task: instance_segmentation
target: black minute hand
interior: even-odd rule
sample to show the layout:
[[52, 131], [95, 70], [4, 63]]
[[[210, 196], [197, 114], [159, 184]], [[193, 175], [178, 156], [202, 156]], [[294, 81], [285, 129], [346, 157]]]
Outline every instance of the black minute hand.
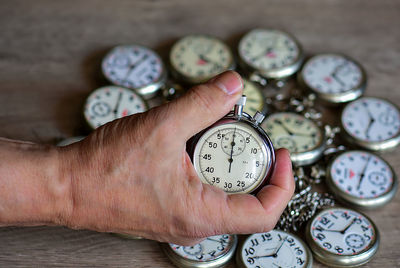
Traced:
[[362, 182], [365, 176], [365, 172], [368, 166], [369, 162], [371, 158], [371, 156], [369, 156], [367, 161], [360, 175], [360, 177], [359, 182], [357, 186], [357, 190], [359, 190]]
[[230, 158], [228, 159], [229, 163], [229, 172], [228, 170], [229, 174], [231, 172], [231, 168], [233, 160], [233, 154], [235, 143], [234, 141], [235, 139], [236, 128], [235, 127], [233, 134], [231, 145], [231, 149]]

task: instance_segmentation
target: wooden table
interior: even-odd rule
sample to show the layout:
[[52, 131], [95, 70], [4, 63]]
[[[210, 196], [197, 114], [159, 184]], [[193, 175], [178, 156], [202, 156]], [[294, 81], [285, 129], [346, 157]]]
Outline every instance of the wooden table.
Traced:
[[[333, 51], [346, 53], [361, 62], [366, 69], [369, 77], [367, 95], [389, 98], [400, 105], [400, 2], [396, 0], [368, 1], [313, 1], [309, 0], [241, 1], [237, 0], [191, 1], [111, 1], [103, 0], [77, 1], [53, 1], [49, 0], [25, 1], [10, 1], [2, 0], [0, 7], [0, 136], [43, 143], [54, 143], [61, 138], [82, 134], [82, 106], [86, 96], [94, 89], [106, 83], [100, 73], [100, 62], [106, 51], [117, 44], [140, 43], [154, 48], [165, 57], [171, 44], [179, 37], [191, 33], [206, 33], [220, 37], [234, 47], [239, 37], [246, 31], [255, 27], [268, 27], [284, 29], [294, 34], [300, 41], [308, 54]], [[0, 267], [172, 267], [155, 242], [146, 240], [138, 241], [124, 240], [112, 235], [87, 231], [75, 231], [59, 227], [15, 228], [0, 228]], [[381, 209], [366, 213], [376, 222], [381, 232], [382, 242], [378, 255], [365, 267], [400, 267], [400, 198], [398, 194], [393, 202]], [[394, 152], [384, 154], [384, 158], [388, 160], [399, 174], [400, 152], [399, 148]], [[315, 267], [324, 267], [316, 262]]]

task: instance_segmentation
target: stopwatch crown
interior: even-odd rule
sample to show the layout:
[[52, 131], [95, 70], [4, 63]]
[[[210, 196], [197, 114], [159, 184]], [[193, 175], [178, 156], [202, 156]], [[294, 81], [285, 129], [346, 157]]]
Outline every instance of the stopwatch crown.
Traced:
[[234, 109], [234, 113], [235, 115], [240, 117], [242, 115], [244, 104], [245, 106], [246, 100], [246, 96], [244, 95], [242, 95], [239, 99], [235, 105]]

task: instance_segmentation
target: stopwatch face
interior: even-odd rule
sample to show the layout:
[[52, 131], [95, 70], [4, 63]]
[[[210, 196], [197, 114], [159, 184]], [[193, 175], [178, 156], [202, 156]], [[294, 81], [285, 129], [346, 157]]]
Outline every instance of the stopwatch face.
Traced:
[[377, 229], [370, 219], [358, 212], [343, 208], [330, 208], [319, 213], [314, 217], [309, 226], [307, 232], [309, 245], [317, 258], [325, 264], [349, 266], [358, 265], [365, 263], [376, 253], [379, 241]]
[[336, 54], [322, 54], [313, 57], [305, 63], [300, 75], [304, 83], [310, 90], [314, 92], [320, 97], [327, 101], [334, 102], [345, 102], [353, 100], [361, 95], [364, 89], [366, 78], [364, 72], [359, 64], [345, 56]]
[[[312, 162], [318, 158], [322, 152], [321, 148], [323, 147], [324, 141], [324, 134], [320, 128], [312, 120], [308, 119], [301, 115], [290, 112], [273, 113], [262, 122], [261, 127], [267, 132], [273, 143], [275, 148], [285, 148], [289, 150], [291, 154], [292, 161], [300, 163], [306, 161], [307, 163]], [[305, 154], [314, 151], [319, 151], [314, 154]], [[310, 160], [306, 158], [311, 157]]]
[[273, 230], [267, 233], [261, 233], [250, 235], [244, 242], [238, 253], [238, 262], [244, 266], [249, 268], [254, 267], [289, 267], [293, 268], [308, 267], [312, 267], [312, 255], [305, 243], [301, 239], [296, 236], [280, 230]]
[[[297, 71], [300, 66], [300, 63], [302, 59], [302, 52], [299, 44], [293, 37], [286, 33], [278, 30], [259, 29], [255, 29], [246, 34], [241, 40], [239, 44], [239, 55], [244, 63], [252, 69], [260, 71], [263, 74], [269, 78], [281, 78], [278, 76], [288, 76]], [[275, 71], [282, 71], [277, 73], [272, 73]], [[275, 77], [268, 77], [269, 76], [277, 76]]]
[[341, 116], [341, 121], [343, 129], [349, 138], [357, 143], [357, 145], [373, 150], [386, 149], [394, 147], [400, 142], [400, 113], [397, 107], [388, 101], [382, 99], [371, 97], [363, 97], [346, 105]]
[[346, 201], [364, 207], [374, 207], [388, 202], [394, 195], [395, 187], [397, 183], [394, 173], [388, 163], [378, 156], [372, 153], [364, 151], [347, 151], [337, 156], [333, 161], [328, 170], [328, 177], [330, 188]]
[[216, 125], [207, 130], [199, 139], [194, 150], [193, 157], [194, 167], [202, 182], [218, 187], [228, 193], [249, 193], [254, 191], [263, 184], [273, 168], [273, 150], [272, 146], [268, 145], [253, 127], [243, 122], [229, 122]]
[[[160, 57], [151, 49], [138, 45], [131, 45], [127, 46], [117, 46], [109, 52], [103, 60], [102, 65], [103, 74], [104, 74], [106, 78], [114, 84], [132, 89], [142, 89], [153, 85], [159, 82], [164, 77], [164, 67]], [[155, 87], [147, 91], [154, 91], [159, 88]], [[143, 90], [143, 94], [151, 93]], [[142, 94], [141, 90], [137, 91]]]
[[147, 105], [144, 100], [131, 90], [125, 88], [114, 86], [106, 86], [93, 91], [87, 99], [84, 110], [84, 116], [89, 125], [94, 129], [116, 119], [137, 113], [143, 112], [147, 110]]
[[254, 115], [257, 111], [263, 111], [265, 101], [264, 96], [262, 92], [260, 87], [259, 87], [254, 83], [248, 80], [244, 79], [243, 80], [243, 93], [246, 97], [246, 104], [243, 109], [243, 111], [250, 115]]
[[228, 46], [218, 39], [214, 37], [203, 35], [188, 35], [177, 41], [172, 48], [170, 55], [170, 62], [177, 75], [182, 79], [190, 83], [196, 83], [203, 82], [228, 69], [232, 67], [233, 63], [233, 56]]

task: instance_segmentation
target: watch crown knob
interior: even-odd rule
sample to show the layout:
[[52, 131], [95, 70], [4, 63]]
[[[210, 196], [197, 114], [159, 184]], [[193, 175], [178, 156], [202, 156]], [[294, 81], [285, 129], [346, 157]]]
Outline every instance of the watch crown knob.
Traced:
[[246, 100], [246, 96], [244, 95], [242, 95], [235, 105], [234, 109], [234, 113], [235, 115], [240, 117], [242, 115], [244, 104], [245, 106]]
[[264, 120], [265, 116], [265, 115], [258, 111], [257, 111], [253, 117], [253, 120], [256, 125], [258, 125]]

